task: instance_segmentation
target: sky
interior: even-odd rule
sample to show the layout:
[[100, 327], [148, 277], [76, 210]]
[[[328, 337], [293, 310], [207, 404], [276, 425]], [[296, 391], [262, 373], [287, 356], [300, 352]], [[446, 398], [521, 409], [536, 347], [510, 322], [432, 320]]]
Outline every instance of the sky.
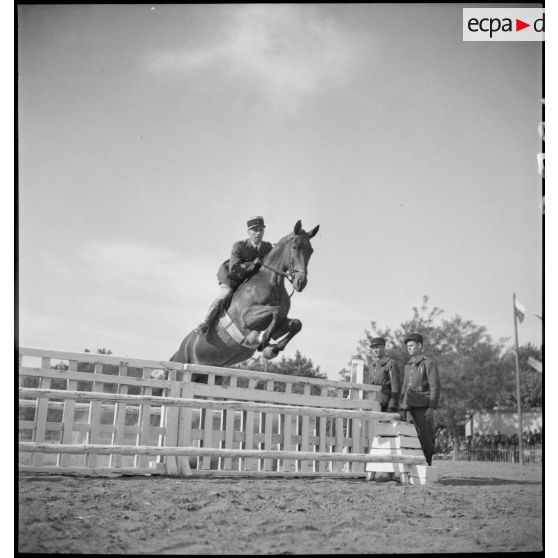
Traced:
[[184, 336], [201, 321], [218, 290], [216, 271], [236, 240], [246, 238], [246, 219], [259, 214], [266, 219], [266, 240], [275, 242], [291, 231], [300, 218], [306, 231], [319, 224], [305, 291], [293, 295], [290, 317], [300, 318], [304, 327], [284, 352], [289, 358], [297, 349], [332, 379], [347, 365], [372, 321], [395, 330], [427, 296], [449, 319], [457, 314], [487, 328], [492, 338], [513, 340], [512, 293], [528, 310], [519, 328], [519, 343], [542, 344], [541, 321], [534, 314], [543, 311], [541, 182], [535, 158], [542, 148], [537, 126], [542, 119], [542, 54], [540, 42], [462, 42], [462, 4], [234, 4], [194, 5], [18, 5], [18, 337], [19, 345], [73, 351], [106, 347], [116, 355], [165, 360], [175, 352]]

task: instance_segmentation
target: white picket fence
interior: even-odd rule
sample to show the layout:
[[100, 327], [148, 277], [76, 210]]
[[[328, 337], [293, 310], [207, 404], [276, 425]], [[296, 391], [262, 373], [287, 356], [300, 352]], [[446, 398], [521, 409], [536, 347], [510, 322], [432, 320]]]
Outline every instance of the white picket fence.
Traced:
[[[391, 470], [401, 475], [402, 482], [425, 482], [424, 456], [413, 425], [399, 422], [397, 414], [380, 413], [377, 397], [379, 387], [355, 382], [343, 382], [227, 368], [183, 364], [88, 353], [78, 353], [21, 347], [19, 367], [20, 388], [19, 471], [91, 474], [259, 475], [319, 475], [362, 476], [371, 471]], [[352, 363], [354, 379], [362, 375], [362, 360]], [[152, 378], [154, 370], [166, 370], [166, 379]], [[206, 383], [192, 382], [192, 374]]]

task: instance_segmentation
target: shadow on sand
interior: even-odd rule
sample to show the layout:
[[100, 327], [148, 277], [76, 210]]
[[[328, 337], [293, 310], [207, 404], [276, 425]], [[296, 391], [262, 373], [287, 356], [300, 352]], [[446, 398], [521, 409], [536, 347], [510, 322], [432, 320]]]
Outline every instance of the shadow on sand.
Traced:
[[537, 481], [523, 480], [516, 480], [497, 478], [474, 478], [470, 477], [468, 478], [445, 478], [439, 479], [438, 484], [452, 486], [487, 486], [510, 485], [538, 485], [542, 484], [542, 480]]

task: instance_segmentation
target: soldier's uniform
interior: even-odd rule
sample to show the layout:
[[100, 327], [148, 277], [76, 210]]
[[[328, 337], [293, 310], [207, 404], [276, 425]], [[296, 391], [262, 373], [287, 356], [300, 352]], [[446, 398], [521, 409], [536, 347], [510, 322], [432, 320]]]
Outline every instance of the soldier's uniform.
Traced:
[[[426, 408], [437, 409], [441, 388], [439, 372], [435, 363], [430, 357], [420, 354], [410, 358], [405, 367], [401, 398], [401, 412], [405, 411], [406, 420], [415, 424], [422, 448], [428, 463], [431, 464], [432, 457], [435, 453], [435, 433], [433, 420], [425, 417]], [[423, 343], [422, 335], [414, 333], [407, 336], [403, 342], [414, 341]]]
[[[230, 293], [234, 290], [247, 278], [258, 271], [262, 260], [272, 249], [272, 244], [262, 240], [256, 248], [249, 237], [248, 239], [234, 242], [230, 258], [221, 264], [217, 273], [217, 277], [220, 288], [220, 295], [212, 302], [205, 319], [195, 330], [201, 335], [206, 334], [212, 321], [219, 315], [222, 305]], [[264, 219], [260, 216], [250, 218], [247, 222], [247, 228], [265, 228]]]
[[262, 240], [258, 248], [253, 245], [250, 239], [234, 242], [231, 252], [230, 258], [223, 263], [218, 270], [217, 277], [219, 283], [224, 284], [234, 289], [240, 284], [249, 272], [246, 265], [253, 262], [257, 259], [262, 260], [272, 249], [272, 244]]
[[[399, 369], [396, 362], [391, 358], [385, 355], [379, 359], [373, 358], [368, 369], [364, 371], [364, 383], [381, 386], [380, 399], [381, 412], [396, 412], [399, 408], [399, 401], [401, 389], [401, 378]], [[381, 345], [385, 346], [385, 338], [378, 337], [371, 340], [370, 347]]]

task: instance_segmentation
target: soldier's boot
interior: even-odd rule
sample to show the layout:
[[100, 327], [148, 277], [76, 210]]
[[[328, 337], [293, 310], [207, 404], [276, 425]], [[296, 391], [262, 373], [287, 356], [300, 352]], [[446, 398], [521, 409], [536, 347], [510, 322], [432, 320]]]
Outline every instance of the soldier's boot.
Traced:
[[201, 335], [206, 335], [213, 321], [218, 315], [220, 311], [221, 307], [221, 299], [215, 299], [212, 303], [209, 309], [204, 321], [197, 326], [196, 332]]

